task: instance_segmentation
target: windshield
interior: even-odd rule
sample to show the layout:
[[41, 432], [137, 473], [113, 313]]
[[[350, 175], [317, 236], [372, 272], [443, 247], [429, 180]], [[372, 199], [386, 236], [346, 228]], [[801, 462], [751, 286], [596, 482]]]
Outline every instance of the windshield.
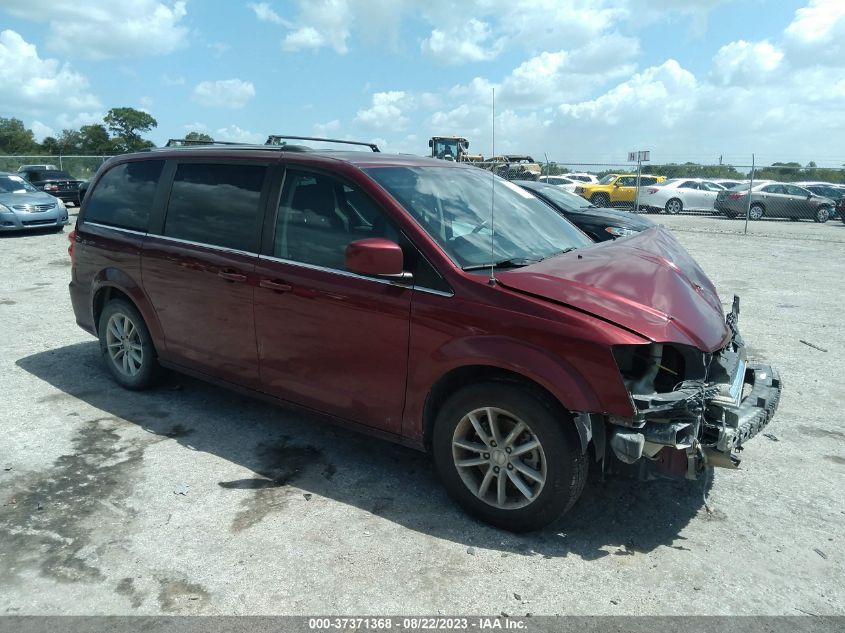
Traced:
[[[487, 264], [492, 262], [528, 263], [540, 260], [569, 249], [585, 246], [591, 243], [580, 231], [547, 205], [530, 193], [507, 181], [477, 168], [401, 167], [378, 167], [366, 169], [366, 173], [392, 195], [439, 245], [456, 264], [464, 268]], [[491, 198], [495, 200], [495, 213], [491, 215]], [[495, 229], [495, 237], [491, 230], [491, 223]]]
[[5, 176], [0, 176], [0, 193], [14, 193], [37, 192], [38, 190], [20, 177], [12, 175]]
[[611, 174], [610, 174], [601, 178], [598, 182], [598, 184], [609, 184], [618, 176]]
[[532, 183], [527, 183], [522, 186], [550, 200], [557, 205], [569, 211], [585, 208], [593, 208], [594, 206], [588, 201], [580, 196], [553, 185], [545, 186]]
[[451, 139], [446, 140], [442, 139], [434, 141], [433, 148], [434, 152], [434, 156], [441, 159], [450, 156], [454, 159], [457, 159], [459, 152], [459, 144], [457, 140]]

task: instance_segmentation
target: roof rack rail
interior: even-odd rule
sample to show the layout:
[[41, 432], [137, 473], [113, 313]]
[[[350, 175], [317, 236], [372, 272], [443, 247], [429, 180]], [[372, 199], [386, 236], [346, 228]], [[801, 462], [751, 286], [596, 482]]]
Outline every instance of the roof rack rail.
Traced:
[[241, 145], [244, 143], [221, 141], [207, 141], [196, 139], [186, 139], [184, 138], [180, 139], [172, 138], [167, 141], [164, 147], [174, 147], [216, 145]]
[[284, 146], [286, 140], [296, 140], [313, 141], [328, 142], [346, 144], [369, 147], [375, 153], [381, 152], [375, 143], [371, 143], [345, 140], [314, 137], [275, 135], [270, 135], [264, 145]]

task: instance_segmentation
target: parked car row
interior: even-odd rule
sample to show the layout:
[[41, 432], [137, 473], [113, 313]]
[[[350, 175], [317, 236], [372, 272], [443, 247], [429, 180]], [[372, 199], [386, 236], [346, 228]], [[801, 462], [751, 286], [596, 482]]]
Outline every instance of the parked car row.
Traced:
[[66, 202], [72, 203], [78, 206], [80, 202], [79, 193], [79, 186], [82, 181], [73, 177], [67, 171], [62, 170], [51, 164], [41, 164], [37, 165], [21, 165], [16, 174], [25, 179], [38, 190], [44, 191]]

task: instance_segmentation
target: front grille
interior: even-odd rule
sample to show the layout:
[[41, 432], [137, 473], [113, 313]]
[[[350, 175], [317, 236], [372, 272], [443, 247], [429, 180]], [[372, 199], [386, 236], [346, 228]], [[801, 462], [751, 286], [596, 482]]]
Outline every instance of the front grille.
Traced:
[[28, 204], [18, 205], [13, 205], [13, 209], [17, 210], [31, 213], [42, 212], [50, 210], [56, 207], [56, 203], [46, 203], [48, 204], [32, 205]]
[[55, 224], [55, 220], [51, 220], [47, 219], [49, 220], [44, 220], [24, 221], [21, 223], [25, 226], [33, 226], [42, 225]]

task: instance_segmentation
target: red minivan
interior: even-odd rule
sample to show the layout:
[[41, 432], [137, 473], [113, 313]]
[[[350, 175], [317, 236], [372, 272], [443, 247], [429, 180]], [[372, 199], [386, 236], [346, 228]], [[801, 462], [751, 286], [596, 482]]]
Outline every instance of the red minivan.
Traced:
[[737, 326], [738, 298], [726, 318], [713, 284], [669, 232], [659, 226], [613, 242], [595, 243], [529, 192], [472, 165], [374, 152], [312, 150], [301, 146], [225, 146], [164, 148], [122, 156], [104, 164], [86, 193], [70, 246], [73, 263], [70, 293], [78, 325], [99, 338], [105, 363], [118, 383], [133, 390], [153, 386], [162, 366], [250, 393], [317, 411], [363, 431], [430, 452], [439, 475], [453, 499], [484, 522], [521, 532], [545, 525], [569, 509], [581, 493], [590, 466], [604, 472], [623, 469], [696, 478], [709, 466], [737, 467], [736, 450], [770, 421], [782, 391], [776, 370], [748, 360]]

